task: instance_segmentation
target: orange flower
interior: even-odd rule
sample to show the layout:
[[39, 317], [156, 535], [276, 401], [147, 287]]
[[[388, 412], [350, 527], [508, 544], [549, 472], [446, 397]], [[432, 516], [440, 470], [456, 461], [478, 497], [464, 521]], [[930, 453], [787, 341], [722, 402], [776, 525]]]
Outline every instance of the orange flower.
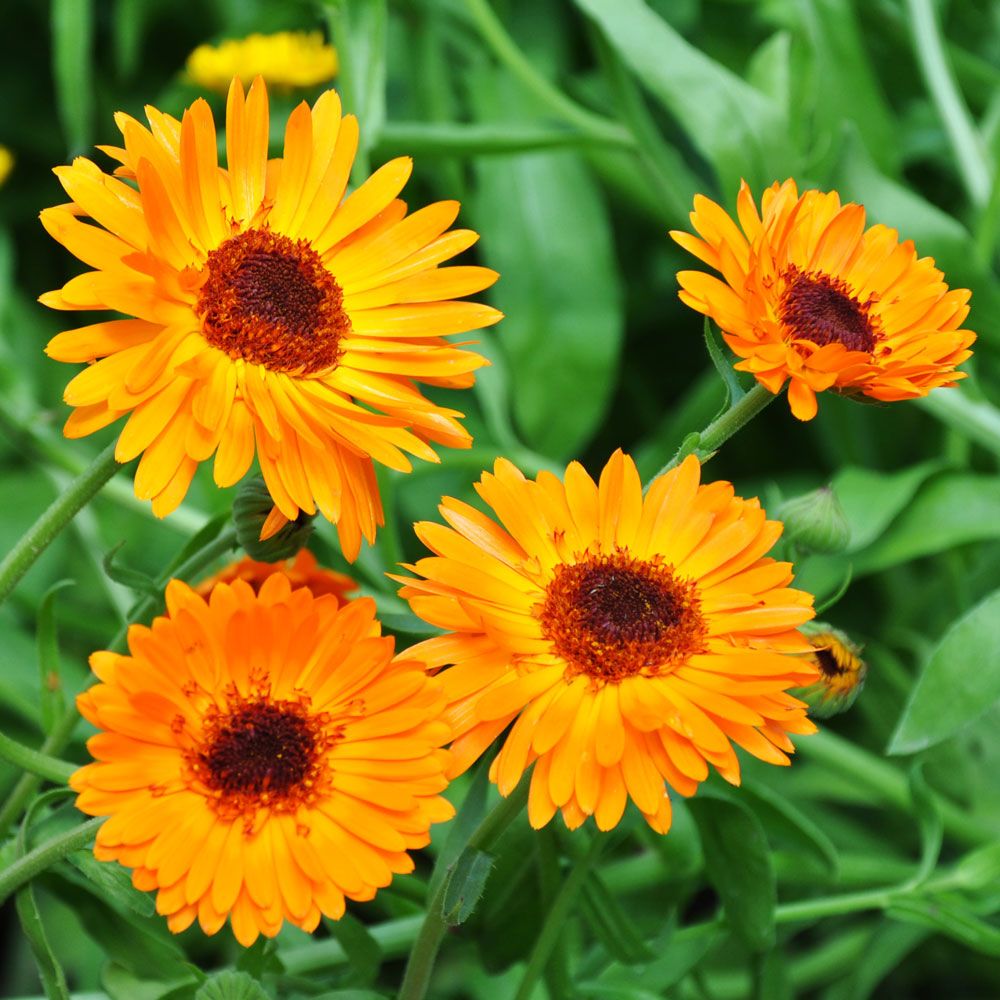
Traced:
[[350, 600], [349, 593], [358, 589], [357, 583], [346, 575], [320, 567], [314, 554], [307, 549], [301, 549], [294, 557], [274, 563], [254, 560], [247, 556], [227, 566], [195, 587], [195, 592], [207, 598], [218, 583], [231, 583], [237, 579], [247, 582], [256, 592], [273, 573], [283, 573], [295, 588], [306, 587], [317, 597], [331, 594], [341, 606]]
[[398, 196], [413, 167], [406, 156], [389, 162], [344, 198], [359, 135], [354, 116], [343, 117], [336, 92], [325, 92], [312, 108], [301, 102], [287, 121], [283, 158], [268, 158], [269, 114], [265, 84], [258, 78], [247, 95], [234, 79], [227, 106], [228, 170], [218, 167], [215, 125], [207, 102], [198, 99], [179, 120], [147, 107], [150, 130], [123, 113], [116, 116], [125, 147], [104, 149], [122, 164], [111, 178], [85, 157], [55, 171], [73, 203], [45, 210], [41, 220], [51, 235], [93, 269], [40, 298], [45, 305], [66, 310], [112, 309], [136, 318], [109, 320], [62, 333], [49, 342], [46, 352], [58, 361], [93, 362], [67, 385], [64, 399], [75, 408], [65, 427], [67, 437], [83, 437], [128, 414], [115, 454], [122, 463], [140, 455], [135, 490], [162, 517], [181, 503], [199, 463], [214, 456], [214, 481], [225, 488], [240, 480], [257, 455], [265, 482], [281, 514], [289, 519], [318, 510], [337, 524], [344, 552], [351, 560], [383, 520], [372, 460], [406, 472], [412, 467], [404, 452], [436, 462], [431, 443], [467, 448], [472, 440], [455, 418], [462, 415], [426, 399], [415, 382], [457, 388], [470, 386], [484, 359], [441, 338], [495, 323], [501, 314], [485, 305], [451, 299], [489, 287], [497, 273], [481, 267], [437, 267], [478, 239], [471, 230], [446, 231], [457, 215], [457, 202], [439, 202], [410, 215]]
[[502, 458], [476, 488], [502, 524], [459, 501], [446, 497], [439, 510], [450, 526], [420, 522], [416, 533], [436, 555], [407, 568], [423, 579], [405, 579], [401, 593], [423, 619], [450, 631], [407, 650], [433, 667], [452, 664], [442, 675], [455, 737], [450, 775], [461, 773], [513, 722], [489, 775], [508, 796], [532, 762], [528, 817], [535, 828], [546, 825], [558, 807], [571, 829], [593, 814], [600, 829], [615, 827], [630, 796], [655, 830], [669, 829], [671, 813], [665, 782], [682, 795], [692, 795], [712, 765], [726, 779], [737, 784], [740, 772], [732, 742], [769, 763], [786, 764], [793, 746], [787, 734], [814, 732], [801, 703], [784, 691], [817, 678], [815, 665], [798, 655], [812, 648], [796, 628], [812, 616], [812, 595], [790, 588], [792, 566], [765, 556], [782, 532], [780, 523], [768, 521], [757, 500], [741, 500], [726, 481], [699, 486], [701, 466], [695, 457], [653, 482], [645, 499], [634, 463], [619, 451], [609, 461], [597, 485], [575, 461], [567, 467], [564, 482], [544, 471], [532, 482]]
[[439, 794], [446, 786], [448, 726], [442, 721], [442, 687], [415, 660], [392, 660], [393, 640], [381, 637], [372, 601], [360, 598], [340, 609], [334, 596], [315, 597], [308, 589], [293, 590], [287, 577], [277, 572], [264, 581], [257, 595], [245, 581], [215, 585], [207, 602], [178, 580], [167, 585], [167, 616], [129, 630], [130, 656], [97, 651], [90, 662], [101, 682], [77, 698], [81, 714], [101, 731], [87, 742], [95, 760], [72, 775], [78, 809], [108, 818], [96, 835], [95, 856], [133, 867], [133, 883], [141, 890], [158, 890], [156, 907], [176, 933], [197, 919], [205, 933], [215, 934], [230, 916], [235, 938], [247, 946], [261, 933], [274, 937], [285, 920], [311, 932], [323, 914], [336, 919], [344, 913], [345, 899], [366, 900], [414, 865], [406, 851], [428, 844], [430, 824], [448, 819], [454, 810]]
[[759, 214], [747, 184], [742, 184], [737, 203], [739, 227], [716, 202], [696, 195], [690, 221], [702, 239], [682, 231], [670, 233], [676, 242], [723, 275], [724, 281], [695, 270], [678, 273], [681, 301], [716, 321], [728, 345], [742, 360], [734, 367], [750, 373], [773, 394], [790, 379], [788, 395], [792, 413], [801, 420], [813, 419], [817, 411], [816, 393], [827, 389], [887, 401], [917, 398], [966, 376], [954, 368], [969, 357], [975, 334], [960, 328], [968, 313], [969, 290], [949, 290], [932, 258], [917, 258], [912, 241], [899, 242], [897, 231], [880, 224], [865, 229], [865, 208], [854, 203], [842, 206], [838, 194], [810, 190], [799, 196], [795, 181], [789, 180], [765, 190]]

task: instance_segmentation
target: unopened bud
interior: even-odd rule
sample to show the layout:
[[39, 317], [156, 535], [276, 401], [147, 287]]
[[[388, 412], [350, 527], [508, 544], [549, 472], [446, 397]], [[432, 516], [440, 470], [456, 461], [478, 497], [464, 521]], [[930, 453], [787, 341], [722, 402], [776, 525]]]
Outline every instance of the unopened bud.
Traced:
[[[252, 559], [267, 562], [277, 562], [294, 556], [306, 543], [312, 531], [314, 516], [303, 512], [293, 521], [274, 516], [274, 503], [261, 477], [254, 477], [240, 484], [233, 506], [233, 518], [239, 544]], [[276, 529], [276, 523], [280, 524], [279, 518], [285, 522]]]
[[853, 704], [862, 689], [867, 671], [867, 665], [861, 657], [862, 646], [854, 642], [842, 631], [822, 622], [809, 622], [801, 628], [813, 648], [813, 652], [807, 655], [817, 667], [820, 676], [814, 683], [804, 688], [789, 690], [790, 694], [806, 702], [810, 707], [810, 715], [815, 718], [827, 718], [845, 711]]
[[777, 510], [776, 517], [785, 524], [785, 537], [805, 551], [822, 554], [834, 554], [844, 551], [850, 542], [850, 525], [839, 502], [831, 488], [823, 487], [809, 493], [784, 501]]

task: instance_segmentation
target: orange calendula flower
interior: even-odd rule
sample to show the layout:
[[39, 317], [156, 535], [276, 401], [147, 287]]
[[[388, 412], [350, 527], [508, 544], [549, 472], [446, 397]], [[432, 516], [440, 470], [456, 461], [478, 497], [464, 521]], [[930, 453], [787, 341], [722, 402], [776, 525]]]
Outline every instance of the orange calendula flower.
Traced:
[[678, 273], [681, 301], [716, 321], [729, 347], [742, 359], [735, 367], [750, 373], [773, 394], [789, 380], [788, 398], [793, 415], [805, 421], [817, 413], [816, 393], [827, 390], [891, 401], [920, 397], [966, 376], [954, 368], [969, 357], [975, 334], [960, 327], [968, 314], [969, 290], [948, 288], [932, 258], [918, 258], [912, 241], [899, 242], [898, 231], [879, 224], [865, 229], [865, 209], [857, 204], [842, 205], [838, 193], [809, 190], [800, 196], [794, 181], [789, 180], [765, 190], [759, 213], [747, 184], [742, 185], [737, 202], [739, 226], [717, 203], [697, 195], [690, 221], [701, 238], [677, 230], [670, 235], [683, 247], [723, 275], [723, 281], [697, 270]]
[[823, 622], [813, 621], [803, 629], [812, 647], [809, 657], [819, 670], [819, 677], [814, 683], [793, 692], [810, 706], [809, 711], [814, 718], [825, 719], [845, 711], [851, 707], [862, 690], [867, 673], [867, 665], [862, 658], [863, 647], [853, 641], [843, 631]]
[[96, 652], [90, 662], [101, 682], [77, 698], [81, 714], [101, 731], [87, 742], [96, 761], [79, 769], [70, 780], [81, 811], [110, 818], [97, 831], [95, 856], [131, 867], [136, 888], [158, 891], [156, 906], [175, 933], [197, 921], [211, 935], [230, 918], [234, 935], [243, 945], [277, 933], [285, 920], [311, 932], [323, 914], [336, 919], [344, 913], [345, 899], [368, 900], [396, 874], [414, 869], [407, 851], [427, 845], [429, 824], [449, 819], [454, 809], [439, 793], [446, 787], [448, 725], [443, 720], [442, 686], [415, 659], [393, 659], [393, 639], [381, 637], [372, 601], [360, 598], [339, 609], [335, 596], [317, 597], [279, 573], [269, 576], [257, 594], [246, 581], [215, 585], [207, 601], [177, 580], [167, 585], [167, 615], [128, 631], [130, 655]]
[[439, 509], [449, 526], [420, 522], [416, 533], [436, 555], [408, 567], [422, 579], [405, 579], [401, 593], [423, 619], [450, 631], [407, 650], [433, 667], [453, 665], [441, 673], [456, 738], [450, 775], [466, 769], [513, 722], [489, 774], [507, 796], [533, 762], [528, 815], [534, 828], [546, 825], [558, 808], [571, 829], [592, 814], [601, 830], [616, 826], [630, 796], [654, 830], [667, 831], [672, 814], [665, 783], [683, 796], [692, 795], [712, 766], [734, 784], [741, 774], [732, 743], [771, 763], [786, 764], [793, 747], [787, 733], [813, 733], [804, 705], [785, 691], [816, 679], [816, 667], [799, 655], [811, 648], [797, 627], [813, 616], [811, 595], [791, 588], [792, 566], [766, 556], [782, 531], [782, 524], [768, 520], [757, 499], [739, 499], [726, 481], [700, 485], [701, 466], [694, 456], [653, 483], [644, 499], [635, 463], [619, 451], [611, 457], [597, 485], [577, 462], [569, 464], [563, 481], [544, 471], [531, 481], [502, 458], [476, 487], [502, 524], [456, 499], [446, 498]]
[[272, 574], [281, 573], [287, 577], [294, 588], [307, 587], [315, 597], [332, 595], [341, 606], [349, 601], [351, 593], [358, 589], [358, 585], [351, 577], [319, 566], [316, 556], [307, 549], [302, 549], [293, 557], [277, 562], [266, 562], [255, 560], [247, 556], [225, 567], [211, 577], [201, 582], [195, 589], [196, 593], [208, 597], [217, 584], [242, 580], [248, 583], [256, 593]]
[[115, 454], [122, 463], [140, 455], [135, 491], [162, 517], [181, 503], [199, 463], [214, 456], [214, 481], [223, 488], [238, 482], [256, 458], [278, 510], [287, 520], [318, 509], [337, 525], [344, 553], [352, 560], [383, 518], [372, 460], [402, 471], [412, 468], [406, 453], [436, 462], [432, 443], [467, 448], [472, 440], [451, 411], [427, 399], [415, 383], [458, 388], [470, 386], [483, 357], [448, 344], [442, 337], [493, 324], [501, 315], [486, 305], [452, 299], [489, 287], [498, 275], [482, 266], [437, 267], [478, 239], [470, 230], [447, 231], [458, 213], [456, 201], [437, 202], [410, 215], [398, 195], [413, 169], [409, 157], [392, 160], [344, 197], [359, 137], [356, 119], [342, 114], [336, 92], [325, 92], [311, 108], [303, 101], [287, 120], [283, 158], [268, 158], [269, 114], [265, 84], [258, 78], [246, 96], [238, 79], [230, 87], [227, 111], [227, 169], [218, 165], [215, 125], [207, 102], [198, 99], [179, 120], [149, 107], [149, 129], [123, 113], [117, 116], [125, 147], [104, 149], [121, 163], [114, 178], [83, 157], [55, 171], [73, 203], [44, 210], [41, 220], [50, 234], [93, 269], [40, 298], [45, 305], [64, 310], [112, 309], [128, 316], [61, 333], [46, 348], [55, 360], [91, 363], [68, 384], [64, 399], [75, 408], [65, 427], [67, 437], [85, 436], [128, 414]]

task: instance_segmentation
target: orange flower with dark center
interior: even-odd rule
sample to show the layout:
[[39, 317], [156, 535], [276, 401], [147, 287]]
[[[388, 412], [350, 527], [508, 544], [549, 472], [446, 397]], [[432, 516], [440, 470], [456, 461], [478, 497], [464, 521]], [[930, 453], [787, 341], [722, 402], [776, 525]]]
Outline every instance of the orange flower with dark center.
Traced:
[[781, 533], [781, 524], [767, 520], [757, 501], [736, 497], [730, 483], [699, 484], [701, 467], [695, 456], [652, 483], [645, 498], [632, 460], [617, 451], [595, 484], [578, 463], [570, 463], [563, 481], [544, 471], [533, 482], [502, 458], [476, 487], [498, 519], [448, 497], [439, 508], [449, 526], [420, 522], [416, 533], [435, 554], [408, 567], [418, 578], [399, 578], [415, 614], [448, 631], [407, 650], [441, 671], [454, 733], [452, 776], [468, 767], [510, 726], [489, 774], [504, 796], [510, 793], [532, 765], [528, 818], [538, 828], [559, 810], [571, 828], [592, 814], [601, 830], [616, 826], [630, 797], [654, 829], [667, 831], [672, 813], [666, 787], [691, 796], [713, 766], [727, 781], [739, 782], [740, 769], [733, 744], [770, 763], [786, 764], [793, 747], [788, 734], [814, 732], [803, 704], [786, 691], [816, 679], [816, 667], [803, 656], [811, 647], [797, 628], [812, 617], [812, 596], [791, 588], [791, 565], [766, 556]]
[[230, 88], [227, 110], [227, 167], [219, 167], [213, 114], [203, 99], [188, 107], [180, 121], [148, 107], [149, 128], [125, 114], [116, 115], [125, 146], [101, 148], [121, 164], [110, 177], [84, 157], [55, 170], [72, 203], [44, 210], [41, 221], [52, 236], [92, 268], [40, 300], [62, 310], [113, 310], [132, 318], [111, 319], [61, 333], [45, 349], [56, 360], [89, 365], [67, 384], [65, 399], [74, 409], [65, 426], [67, 437], [83, 437], [127, 415], [115, 452], [121, 463], [140, 456], [135, 491], [162, 517], [180, 504], [199, 464], [214, 457], [214, 481], [223, 488], [239, 482], [256, 458], [277, 510], [268, 530], [317, 510], [336, 523], [345, 555], [352, 560], [383, 519], [373, 462], [408, 472], [410, 455], [436, 462], [433, 444], [467, 448], [472, 440], [457, 420], [461, 414], [425, 397], [418, 386], [468, 388], [485, 359], [442, 338], [494, 324], [501, 315], [491, 307], [458, 299], [492, 285], [497, 273], [478, 266], [440, 267], [478, 239], [470, 230], [449, 230], [458, 212], [457, 202], [438, 202], [410, 214], [398, 196], [413, 168], [405, 156], [387, 163], [350, 194], [346, 190], [358, 142], [358, 127], [332, 90], [294, 109], [286, 125], [283, 157], [269, 157], [269, 99], [259, 78], [246, 95], [237, 79]]
[[307, 549], [301, 549], [294, 557], [275, 563], [259, 561], [246, 557], [228, 565], [208, 579], [198, 584], [194, 589], [201, 595], [207, 597], [218, 583], [231, 583], [237, 579], [245, 581], [257, 592], [266, 580], [275, 573], [281, 573], [287, 576], [293, 587], [307, 587], [315, 597], [333, 595], [341, 606], [351, 599], [352, 592], [358, 590], [358, 584], [348, 576], [319, 566], [316, 556]]
[[214, 585], [207, 601], [176, 580], [167, 587], [167, 615], [129, 630], [130, 655], [96, 652], [90, 660], [100, 682], [77, 698], [81, 714], [100, 731], [87, 742], [94, 759], [71, 777], [81, 811], [108, 818], [96, 835], [95, 856], [131, 867], [136, 888], [157, 891], [157, 909], [176, 933], [198, 920], [205, 933], [216, 933], [229, 917], [236, 939], [248, 946], [261, 934], [275, 936], [285, 920], [312, 931], [323, 914], [336, 919], [344, 913], [345, 899], [368, 900], [396, 874], [413, 870], [408, 851], [427, 844], [430, 824], [450, 818], [454, 810], [439, 794], [446, 786], [447, 751], [439, 748], [449, 737], [441, 685], [416, 659], [393, 658], [393, 639], [381, 637], [372, 601], [359, 598], [341, 609], [335, 596], [316, 596], [306, 588], [293, 590], [287, 576], [272, 572], [256, 592], [244, 580]]
[[809, 420], [817, 413], [816, 393], [828, 390], [888, 401], [919, 397], [964, 377], [955, 367], [970, 356], [975, 334], [960, 327], [968, 314], [969, 290], [949, 290], [931, 258], [918, 258], [912, 242], [899, 242], [897, 231], [878, 224], [865, 229], [865, 210], [858, 204], [841, 205], [839, 194], [809, 190], [800, 196], [794, 181], [789, 180], [765, 190], [759, 211], [746, 184], [742, 185], [737, 202], [738, 226], [717, 203], [697, 195], [691, 221], [699, 237], [683, 232], [670, 233], [677, 242], [722, 275], [723, 281], [702, 272], [683, 271], [678, 274], [682, 301], [716, 321], [729, 347], [741, 358], [735, 368], [749, 372], [773, 394], [789, 381], [789, 405], [798, 419]]
[[806, 633], [812, 648], [809, 657], [819, 670], [819, 676], [815, 683], [794, 693], [809, 704], [811, 714], [817, 718], [825, 718], [841, 713], [851, 707], [863, 688], [867, 673], [867, 665], [861, 656], [862, 647], [853, 641], [843, 631], [821, 622], [811, 622]]

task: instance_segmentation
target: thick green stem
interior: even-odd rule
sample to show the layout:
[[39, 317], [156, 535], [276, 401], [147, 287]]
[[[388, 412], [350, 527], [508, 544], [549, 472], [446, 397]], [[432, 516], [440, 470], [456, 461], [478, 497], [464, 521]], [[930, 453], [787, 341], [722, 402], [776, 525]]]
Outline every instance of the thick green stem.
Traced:
[[541, 74], [516, 44], [486, 0], [465, 0], [465, 6], [477, 30], [498, 59], [526, 88], [547, 105], [552, 112], [566, 122], [592, 137], [617, 144], [635, 146], [635, 138], [620, 126], [588, 110], [570, 99]]
[[97, 817], [62, 833], [40, 845], [0, 872], [0, 905], [19, 888], [72, 852], [88, 845], [93, 839], [97, 830], [105, 820], [105, 817]]
[[960, 177], [970, 199], [979, 208], [984, 207], [990, 198], [993, 170], [986, 148], [960, 92], [946, 56], [944, 44], [931, 0], [907, 0], [916, 57], [939, 117], [953, 148]]
[[29, 748], [0, 732], [0, 757], [36, 776], [58, 784], [65, 784], [76, 769], [76, 766], [49, 755]]
[[704, 459], [708, 458], [772, 402], [777, 396], [758, 383], [724, 413], [709, 424], [703, 431], [688, 436], [672, 459], [652, 477], [651, 482], [677, 466], [690, 454], [697, 452]]
[[84, 472], [80, 474], [37, 520], [0, 564], [0, 604], [4, 601], [19, 581], [49, 545], [68, 524], [82, 507], [95, 496], [120, 467], [114, 456], [114, 444], [107, 447]]
[[[443, 905], [448, 885], [448, 878], [441, 879], [427, 906], [427, 910], [409, 957], [403, 982], [397, 1000], [421, 1000], [426, 995], [438, 950], [447, 929], [443, 911]], [[527, 800], [529, 783], [526, 776], [510, 796], [502, 800], [487, 814], [471, 836], [465, 849], [487, 851], [496, 843], [512, 821], [521, 813]]]

